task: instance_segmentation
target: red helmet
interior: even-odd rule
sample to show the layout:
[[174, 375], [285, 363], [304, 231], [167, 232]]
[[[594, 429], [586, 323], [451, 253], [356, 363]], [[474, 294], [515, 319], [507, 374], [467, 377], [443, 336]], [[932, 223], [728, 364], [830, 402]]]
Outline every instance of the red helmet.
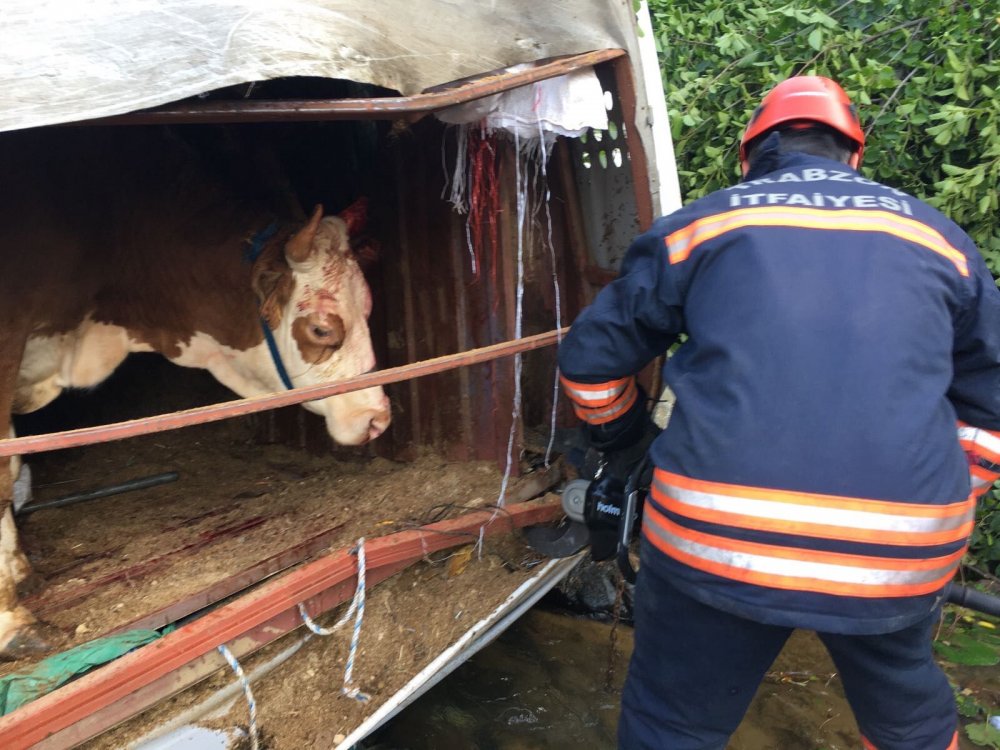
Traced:
[[842, 88], [835, 82], [827, 78], [818, 76], [796, 76], [779, 83], [766, 95], [751, 117], [740, 143], [740, 157], [744, 176], [748, 172], [747, 145], [754, 139], [779, 125], [796, 121], [818, 122], [832, 128], [856, 144], [857, 148], [849, 164], [856, 169], [860, 164], [864, 149], [865, 137], [854, 106]]

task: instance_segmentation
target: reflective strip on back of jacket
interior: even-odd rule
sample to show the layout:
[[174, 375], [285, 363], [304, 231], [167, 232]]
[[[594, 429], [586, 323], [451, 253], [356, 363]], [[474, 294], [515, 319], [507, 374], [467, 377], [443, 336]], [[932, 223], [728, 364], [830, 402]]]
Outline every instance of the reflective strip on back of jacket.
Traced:
[[[844, 164], [803, 154], [769, 154], [747, 182], [711, 194], [660, 220], [630, 247], [619, 277], [577, 318], [560, 349], [559, 366], [580, 418], [605, 419], [612, 404], [622, 403], [631, 377], [684, 333], [688, 337], [664, 365], [664, 380], [677, 396], [669, 424], [649, 450], [658, 474], [645, 511], [642, 563], [704, 603], [764, 622], [848, 633], [888, 632], [918, 621], [935, 606], [960, 561], [974, 518], [975, 499], [1000, 473], [1000, 398], [1000, 293], [971, 240], [953, 222], [914, 197], [866, 178]], [[958, 440], [956, 420], [985, 429], [977, 435], [971, 427]], [[616, 401], [587, 404], [586, 389]]]

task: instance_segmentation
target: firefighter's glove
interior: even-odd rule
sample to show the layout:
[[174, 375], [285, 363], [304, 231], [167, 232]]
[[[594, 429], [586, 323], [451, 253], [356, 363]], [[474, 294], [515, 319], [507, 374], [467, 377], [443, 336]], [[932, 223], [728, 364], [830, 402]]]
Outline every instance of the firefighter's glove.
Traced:
[[[652, 420], [650, 415], [643, 404], [639, 409], [633, 408], [628, 416], [632, 420], [620, 438], [602, 448], [592, 443], [601, 453], [607, 472], [625, 481], [646, 455], [653, 441], [660, 434], [660, 430]], [[648, 480], [641, 483], [648, 487]]]
[[627, 412], [621, 416], [604, 424], [593, 424], [587, 426], [589, 441], [591, 446], [602, 453], [608, 453], [625, 449], [633, 446], [641, 440], [646, 430], [647, 424], [650, 420], [646, 402], [646, 395], [643, 389], [637, 385], [638, 393], [634, 402]]

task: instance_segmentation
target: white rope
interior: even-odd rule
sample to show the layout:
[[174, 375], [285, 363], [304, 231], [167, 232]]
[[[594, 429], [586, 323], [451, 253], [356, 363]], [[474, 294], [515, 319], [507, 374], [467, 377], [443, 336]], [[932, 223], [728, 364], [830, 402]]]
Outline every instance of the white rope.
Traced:
[[299, 614], [307, 628], [316, 635], [329, 636], [333, 634], [343, 626], [354, 616], [354, 622], [342, 689], [343, 694], [361, 702], [367, 702], [370, 696], [360, 691], [358, 687], [352, 685], [353, 671], [365, 606], [365, 578], [366, 564], [364, 544], [364, 537], [360, 537], [352, 554], [357, 554], [357, 584], [351, 604], [341, 619], [328, 628], [321, 627], [309, 616], [303, 604], [298, 605]]
[[[561, 295], [552, 232], [553, 234], [550, 206], [551, 197], [547, 177], [547, 162], [549, 154], [546, 150], [545, 135], [540, 117], [537, 121], [541, 154], [541, 169], [544, 192], [544, 201], [547, 233], [546, 242], [551, 264], [555, 309], [555, 316], [557, 335], [557, 349], [561, 342], [562, 319], [561, 310]], [[545, 453], [544, 466], [549, 468], [555, 439], [558, 401], [560, 395], [559, 370], [556, 366], [554, 375], [552, 405], [550, 419], [550, 434]]]
[[239, 680], [249, 707], [249, 731], [252, 750], [259, 750], [259, 745], [256, 702], [251, 689], [249, 680], [238, 661], [225, 644], [218, 646], [218, 650], [225, 659]]
[[466, 243], [470, 265], [470, 272], [474, 278], [478, 272], [478, 264], [473, 239], [471, 202], [469, 194], [469, 173], [472, 167], [471, 160], [468, 150], [468, 137], [470, 125], [459, 125], [458, 152], [456, 156], [456, 161], [451, 198], [451, 202], [457, 212], [465, 215], [465, 227]]
[[468, 207], [467, 182], [468, 134], [469, 125], [458, 125], [456, 131], [456, 160], [450, 183], [450, 192], [444, 155], [442, 151], [442, 164], [445, 168], [446, 182], [443, 188], [441, 197], [444, 198], [445, 192], [449, 191], [448, 200], [452, 205], [455, 211], [461, 214], [467, 213]]
[[[521, 159], [521, 147], [518, 131], [514, 129], [515, 149], [515, 179], [517, 206], [517, 278], [514, 339], [520, 339], [522, 335], [522, 321], [524, 282], [524, 227], [527, 197], [527, 168], [522, 178]], [[497, 505], [502, 508], [505, 503], [506, 493], [512, 471], [513, 459], [513, 447], [521, 406], [521, 382], [522, 358], [519, 352], [514, 359], [514, 394], [512, 410], [512, 422], [507, 446], [506, 463]]]
[[446, 139], [442, 139], [441, 163], [444, 176], [441, 198], [447, 199], [455, 211], [466, 216], [465, 225], [466, 245], [469, 253], [471, 273], [475, 275], [479, 270], [473, 244], [468, 189], [468, 173], [470, 168], [468, 150], [468, 136], [471, 125], [459, 123], [456, 127], [456, 152], [454, 169], [449, 176], [446, 157]]
[[[524, 283], [523, 238], [527, 196], [527, 161], [529, 156], [526, 152], [523, 156], [526, 161], [523, 180], [521, 167], [522, 151], [517, 129], [514, 133], [515, 149], [515, 190], [517, 198], [517, 279], [514, 339], [522, 338], [522, 318]], [[521, 410], [521, 392], [522, 358], [519, 352], [514, 358], [514, 392], [511, 419], [511, 424], [506, 453], [506, 464], [495, 509], [488, 520], [479, 529], [478, 539], [474, 546], [478, 559], [482, 558], [485, 528], [495, 520], [504, 506], [513, 465], [513, 447]]]

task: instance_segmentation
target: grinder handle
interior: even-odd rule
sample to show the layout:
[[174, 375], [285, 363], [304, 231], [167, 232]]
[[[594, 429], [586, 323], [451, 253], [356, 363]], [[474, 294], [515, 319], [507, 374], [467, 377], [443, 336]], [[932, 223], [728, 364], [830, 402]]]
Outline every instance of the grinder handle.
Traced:
[[650, 461], [648, 452], [631, 471], [626, 482], [624, 491], [625, 501], [619, 521], [619, 533], [617, 555], [617, 563], [620, 570], [627, 582], [634, 585], [636, 578], [636, 572], [629, 557], [629, 549], [632, 537], [634, 522], [638, 514], [638, 508], [640, 488], [639, 483], [649, 467]]

